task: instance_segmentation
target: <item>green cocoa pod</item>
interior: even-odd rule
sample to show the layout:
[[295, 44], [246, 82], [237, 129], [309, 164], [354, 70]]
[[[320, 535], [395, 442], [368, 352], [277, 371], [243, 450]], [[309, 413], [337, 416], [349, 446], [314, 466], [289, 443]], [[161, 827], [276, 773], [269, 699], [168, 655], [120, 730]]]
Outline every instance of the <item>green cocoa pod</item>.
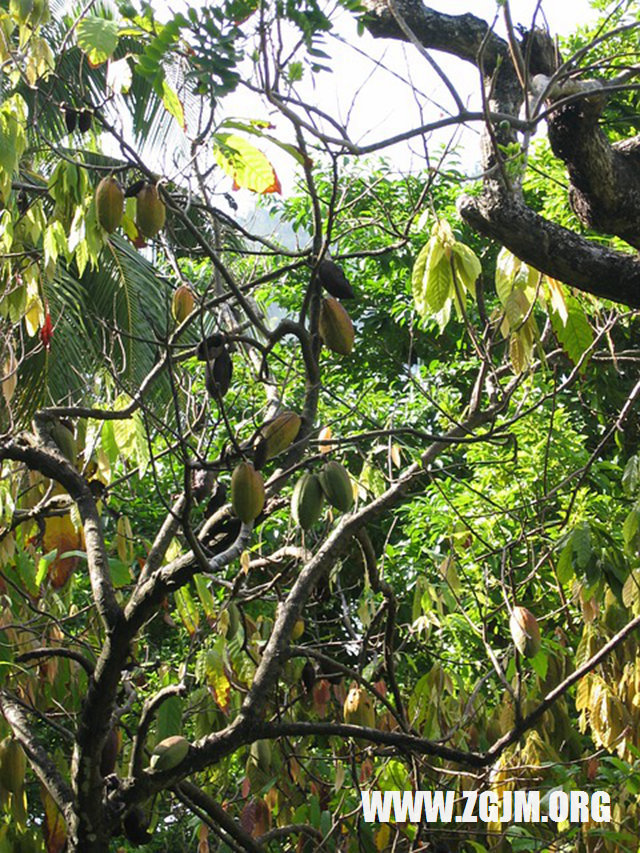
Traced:
[[155, 770], [162, 771], [171, 770], [181, 763], [187, 755], [190, 745], [188, 741], [182, 736], [175, 735], [166, 738], [157, 744], [152, 753], [150, 761], [150, 767]]
[[292, 514], [295, 522], [304, 530], [309, 529], [319, 518], [322, 510], [324, 495], [319, 479], [315, 474], [304, 473], [297, 482], [293, 492], [291, 503]]
[[156, 185], [145, 183], [137, 194], [136, 211], [136, 225], [141, 234], [148, 239], [155, 237], [158, 232], [164, 227], [166, 216], [166, 208], [159, 196]]
[[234, 470], [231, 482], [231, 502], [236, 515], [246, 524], [254, 521], [264, 507], [265, 499], [264, 481], [260, 473], [248, 462], [242, 462]]
[[342, 512], [347, 512], [351, 509], [354, 500], [351, 479], [346, 469], [339, 462], [331, 461], [324, 466], [319, 476], [321, 487], [328, 502], [335, 508]]
[[112, 177], [106, 177], [101, 180], [96, 189], [95, 195], [96, 213], [99, 222], [103, 229], [108, 233], [112, 233], [120, 224], [123, 216], [124, 196], [124, 192], [118, 181]]

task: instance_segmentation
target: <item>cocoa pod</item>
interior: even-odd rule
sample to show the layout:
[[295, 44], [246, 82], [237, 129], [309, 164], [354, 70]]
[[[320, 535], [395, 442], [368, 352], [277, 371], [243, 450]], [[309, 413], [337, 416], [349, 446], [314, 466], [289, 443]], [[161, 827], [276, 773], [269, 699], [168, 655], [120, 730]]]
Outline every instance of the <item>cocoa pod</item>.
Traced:
[[24, 784], [26, 772], [26, 755], [20, 743], [13, 736], [7, 736], [0, 744], [0, 784], [8, 791], [17, 795], [22, 789]]
[[320, 283], [325, 290], [332, 296], [341, 299], [350, 299], [355, 298], [355, 294], [341, 267], [331, 260], [325, 259], [319, 264], [317, 272]]
[[303, 473], [293, 490], [291, 505], [293, 519], [304, 530], [308, 529], [319, 519], [322, 509], [324, 496], [320, 481], [316, 475], [308, 473]]
[[72, 133], [75, 129], [77, 124], [78, 118], [78, 111], [71, 107], [67, 106], [64, 109], [64, 115], [65, 125], [69, 133]]
[[80, 112], [78, 116], [78, 128], [81, 133], [85, 133], [89, 131], [92, 124], [93, 114], [91, 110], [85, 109]]
[[537, 620], [527, 608], [521, 607], [514, 607], [510, 619], [510, 631], [515, 647], [526, 657], [533, 657], [540, 651], [541, 645], [541, 636]]
[[195, 300], [193, 292], [188, 285], [184, 284], [175, 289], [172, 299], [172, 304], [171, 309], [174, 320], [179, 324], [183, 322], [192, 312], [195, 306]]
[[256, 448], [260, 458], [264, 455], [265, 461], [278, 455], [290, 446], [298, 434], [301, 424], [301, 417], [293, 411], [284, 411], [262, 427], [260, 443], [264, 443], [264, 449], [260, 452], [257, 446]]
[[343, 715], [345, 723], [363, 726], [369, 728], [375, 728], [375, 711], [372, 698], [366, 693], [364, 689], [356, 685], [352, 685], [345, 700], [343, 708]]
[[149, 821], [145, 812], [140, 806], [136, 806], [124, 817], [123, 824], [124, 833], [127, 839], [135, 846], [146, 845], [151, 841], [152, 836], [148, 831]]
[[190, 745], [186, 738], [178, 735], [174, 735], [166, 738], [158, 743], [153, 750], [150, 761], [150, 767], [155, 770], [162, 771], [170, 770], [174, 768], [184, 760], [188, 753]]
[[119, 183], [115, 178], [110, 176], [102, 179], [97, 186], [95, 193], [95, 202], [97, 219], [104, 230], [108, 233], [112, 233], [120, 225], [123, 215], [124, 193]]
[[159, 196], [157, 186], [147, 183], [145, 183], [137, 195], [136, 216], [136, 226], [143, 237], [150, 239], [154, 237], [164, 227], [166, 216], [166, 208]]
[[337, 299], [330, 297], [322, 300], [320, 309], [319, 326], [320, 337], [327, 348], [341, 355], [348, 355], [352, 352], [355, 334], [352, 322], [346, 310]]
[[314, 686], [316, 681], [316, 673], [314, 665], [311, 661], [307, 660], [302, 670], [301, 677], [306, 692], [310, 693]]
[[196, 351], [196, 356], [198, 360], [206, 362], [213, 360], [222, 354], [224, 347], [225, 340], [223, 336], [217, 333], [214, 333], [201, 341], [198, 345]]
[[305, 623], [303, 618], [298, 618], [294, 624], [290, 635], [291, 641], [296, 642], [302, 635], [304, 633]]
[[346, 469], [339, 462], [331, 461], [324, 466], [319, 476], [321, 487], [328, 502], [335, 508], [342, 512], [348, 512], [353, 505], [354, 498], [352, 485], [350, 477]]
[[265, 497], [264, 481], [261, 474], [248, 462], [241, 462], [234, 470], [231, 482], [231, 500], [234, 511], [243, 523], [248, 524], [255, 520], [264, 507]]
[[220, 400], [225, 396], [229, 389], [231, 382], [233, 370], [233, 364], [230, 356], [227, 350], [223, 349], [218, 357], [206, 367], [205, 385], [208, 392], [211, 397], [216, 400]]
[[73, 431], [68, 426], [57, 419], [52, 422], [51, 429], [51, 436], [54, 442], [62, 454], [75, 466], [77, 461], [77, 447]]

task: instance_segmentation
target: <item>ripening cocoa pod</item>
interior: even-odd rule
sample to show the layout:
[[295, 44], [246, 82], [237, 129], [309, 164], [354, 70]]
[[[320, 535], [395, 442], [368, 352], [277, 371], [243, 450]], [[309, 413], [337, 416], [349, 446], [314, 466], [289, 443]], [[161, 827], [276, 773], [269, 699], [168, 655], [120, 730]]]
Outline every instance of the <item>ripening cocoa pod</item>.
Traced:
[[222, 399], [228, 391], [230, 386], [233, 372], [233, 364], [230, 356], [227, 350], [223, 349], [218, 357], [206, 367], [205, 381], [205, 385], [208, 392], [211, 397], [216, 400]]
[[259, 740], [251, 743], [250, 756], [260, 770], [264, 773], [268, 773], [271, 766], [272, 758], [271, 746], [269, 740]]
[[320, 481], [316, 475], [304, 472], [296, 484], [292, 495], [291, 506], [293, 519], [304, 530], [308, 529], [319, 519], [322, 509], [324, 496]]
[[116, 727], [112, 726], [103, 747], [100, 763], [100, 772], [103, 777], [107, 776], [113, 773], [115, 769], [119, 750], [119, 739]]
[[319, 476], [321, 487], [328, 502], [335, 508], [342, 512], [347, 512], [351, 509], [354, 500], [352, 483], [349, 475], [346, 469], [339, 463], [335, 461], [330, 461], [324, 467]]
[[172, 304], [171, 309], [174, 320], [179, 324], [183, 322], [192, 312], [195, 306], [195, 300], [193, 292], [188, 285], [184, 284], [175, 289], [172, 299]]
[[81, 133], [85, 133], [91, 129], [93, 115], [91, 110], [85, 109], [80, 112], [78, 116], [78, 128]]
[[320, 336], [327, 348], [341, 355], [348, 355], [352, 352], [355, 334], [352, 322], [346, 310], [337, 299], [330, 297], [322, 300], [319, 321], [319, 330]]
[[375, 711], [372, 698], [366, 693], [364, 689], [356, 685], [352, 684], [343, 706], [343, 714], [345, 723], [371, 728], [375, 728]]
[[102, 179], [97, 186], [95, 194], [96, 214], [99, 222], [103, 229], [108, 233], [112, 233], [120, 224], [123, 216], [124, 194], [122, 187], [116, 179], [110, 176]]
[[13, 736], [7, 736], [0, 744], [0, 784], [8, 791], [17, 795], [22, 789], [24, 784], [26, 772], [26, 755], [20, 743]]
[[299, 415], [292, 411], [284, 411], [262, 427], [260, 443], [264, 442], [264, 457], [265, 461], [276, 456], [289, 447], [296, 437], [300, 429], [301, 423], [301, 419]]
[[354, 292], [341, 267], [331, 260], [325, 259], [319, 264], [317, 272], [322, 287], [332, 296], [341, 299], [350, 299], [355, 297]]
[[300, 617], [296, 621], [292, 627], [290, 637], [293, 642], [296, 642], [301, 637], [304, 632], [305, 624], [304, 619]]
[[521, 607], [514, 607], [510, 619], [510, 631], [515, 647], [526, 657], [533, 657], [540, 651], [541, 645], [541, 636], [537, 620], [527, 608]]
[[150, 767], [155, 770], [162, 771], [171, 770], [181, 763], [187, 755], [190, 745], [186, 738], [178, 735], [174, 735], [166, 738], [158, 743], [153, 750], [150, 761]]
[[166, 216], [166, 208], [159, 196], [157, 186], [153, 185], [149, 183], [145, 183], [137, 195], [136, 214], [136, 225], [141, 234], [148, 239], [155, 237], [158, 232], [164, 227]]
[[265, 497], [264, 481], [261, 474], [248, 462], [241, 462], [234, 470], [231, 482], [231, 500], [234, 511], [243, 523], [248, 524], [255, 520], [264, 507]]

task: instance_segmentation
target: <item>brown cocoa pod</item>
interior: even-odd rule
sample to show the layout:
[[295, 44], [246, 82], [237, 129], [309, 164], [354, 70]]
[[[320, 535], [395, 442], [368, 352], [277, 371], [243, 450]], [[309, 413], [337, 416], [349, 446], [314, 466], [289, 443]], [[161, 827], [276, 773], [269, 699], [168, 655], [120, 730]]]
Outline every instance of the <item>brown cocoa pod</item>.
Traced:
[[92, 124], [93, 114], [91, 110], [85, 109], [80, 111], [78, 115], [78, 128], [81, 133], [87, 133], [90, 129]]
[[328, 349], [342, 355], [349, 355], [353, 348], [355, 335], [352, 322], [346, 310], [337, 299], [330, 297], [322, 300], [319, 321], [319, 331], [321, 339]]
[[227, 350], [223, 349], [221, 353], [208, 367], [206, 372], [205, 383], [208, 392], [212, 398], [218, 400], [223, 398], [228, 391], [231, 383], [233, 368], [231, 358]]
[[517, 606], [513, 610], [510, 619], [510, 631], [515, 647], [526, 657], [532, 658], [540, 651], [541, 645], [541, 636], [537, 620], [527, 608]]
[[66, 127], [68, 132], [71, 133], [75, 130], [77, 124], [78, 118], [78, 111], [71, 107], [67, 106], [64, 109], [64, 118]]

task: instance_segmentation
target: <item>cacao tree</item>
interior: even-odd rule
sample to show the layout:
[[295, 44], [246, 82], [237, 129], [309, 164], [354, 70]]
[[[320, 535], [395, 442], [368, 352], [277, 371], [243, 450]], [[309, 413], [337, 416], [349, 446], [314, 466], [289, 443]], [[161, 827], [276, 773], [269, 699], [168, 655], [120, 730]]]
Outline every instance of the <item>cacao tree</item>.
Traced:
[[[517, 4], [500, 2], [495, 20], [437, 12], [417, 0], [344, 0], [336, 5], [231, 0], [171, 11], [150, 6], [11, 1], [0, 6], [0, 735], [0, 850], [92, 853], [113, 850], [497, 850], [637, 850], [640, 696], [640, 524], [637, 398], [638, 260], [638, 11], [632, 3], [596, 4], [597, 22], [558, 42], [539, 10], [524, 27]], [[362, 813], [361, 791], [451, 789], [460, 816], [466, 791], [558, 788], [611, 792], [613, 823], [368, 823]], [[308, 84], [343, 86], [331, 52], [341, 40], [384, 65], [371, 38], [405, 43], [441, 83], [451, 103], [433, 119], [429, 96], [400, 66], [389, 69], [418, 103], [415, 122], [363, 144], [332, 99], [316, 102]], [[441, 63], [441, 53], [454, 54], [476, 72], [478, 109]], [[435, 132], [465, 125], [479, 143], [474, 162]], [[390, 157], [400, 141], [422, 146], [418, 171]], [[251, 95], [251, 118], [238, 108], [240, 91]]]

